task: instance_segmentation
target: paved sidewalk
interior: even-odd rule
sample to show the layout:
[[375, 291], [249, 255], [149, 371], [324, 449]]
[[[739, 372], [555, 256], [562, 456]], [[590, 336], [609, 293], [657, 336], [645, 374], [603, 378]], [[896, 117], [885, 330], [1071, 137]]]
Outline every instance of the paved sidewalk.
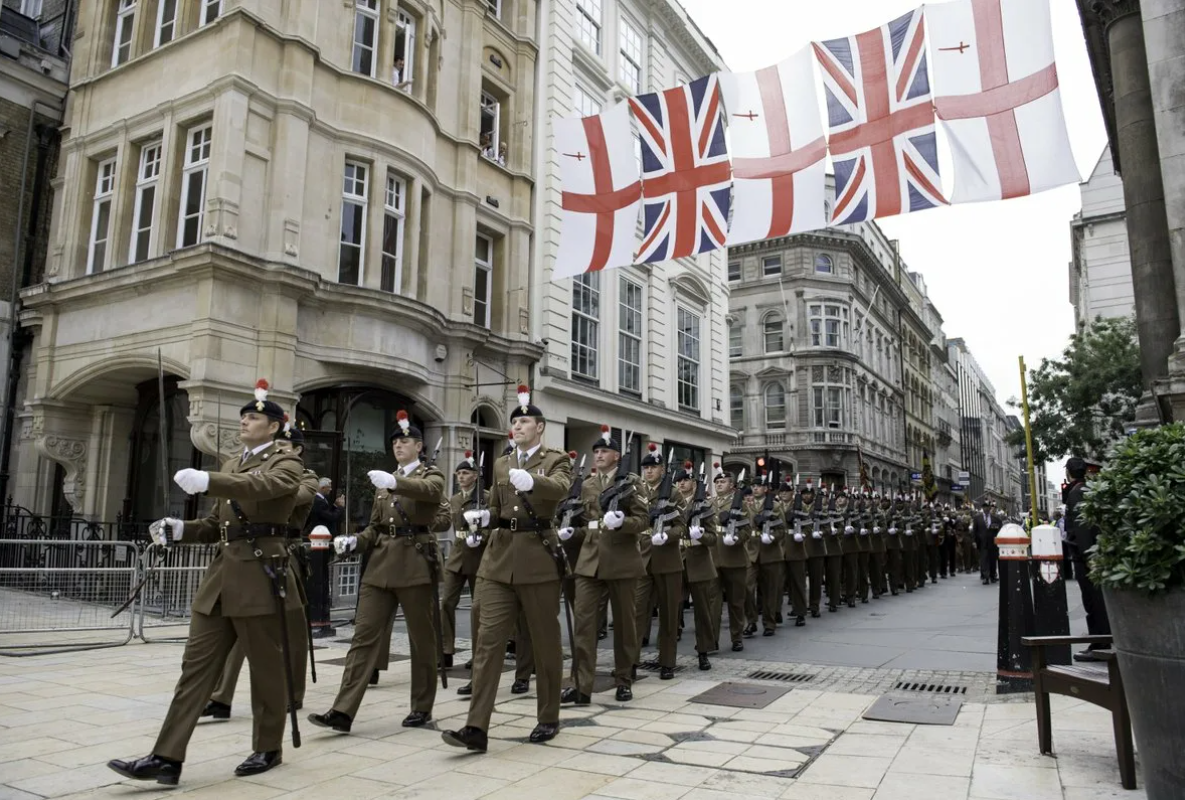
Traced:
[[[161, 643], [29, 658], [0, 658], [0, 800], [107, 797], [147, 800], [166, 795], [224, 800], [269, 800], [273, 798], [452, 800], [577, 800], [582, 797], [633, 800], [719, 800], [759, 798], [797, 800], [1143, 800], [1144, 792], [1121, 790], [1107, 713], [1064, 697], [1055, 699], [1054, 736], [1057, 758], [1038, 756], [1032, 702], [966, 703], [952, 728], [861, 721], [861, 715], [877, 695], [795, 687], [761, 711], [697, 704], [691, 699], [726, 676], [684, 670], [673, 682], [647, 676], [636, 685], [634, 702], [615, 704], [611, 692], [596, 695], [590, 708], [563, 710], [561, 735], [544, 747], [524, 743], [534, 722], [535, 694], [510, 695], [511, 671], [504, 674], [487, 755], [467, 754], [443, 744], [436, 730], [407, 730], [398, 725], [408, 710], [408, 662], [398, 661], [368, 693], [351, 736], [314, 728], [302, 718], [303, 748], [285, 747], [285, 765], [255, 778], [235, 779], [231, 771], [250, 751], [248, 680], [241, 680], [231, 721], [199, 724], [178, 790], [158, 791], [157, 785], [124, 781], [105, 767], [106, 760], [144, 755], [151, 748], [180, 669], [181, 645]], [[305, 701], [305, 714], [329, 708], [343, 668], [323, 663]], [[452, 689], [438, 693], [435, 715], [439, 729], [462, 726], [467, 705]]]

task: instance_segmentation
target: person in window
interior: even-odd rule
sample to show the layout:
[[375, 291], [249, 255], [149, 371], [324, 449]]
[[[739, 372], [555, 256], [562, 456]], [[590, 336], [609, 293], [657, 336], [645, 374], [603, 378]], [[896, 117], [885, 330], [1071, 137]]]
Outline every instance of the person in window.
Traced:
[[487, 132], [482, 134], [481, 135], [480, 143], [481, 149], [481, 155], [486, 158], [493, 160], [495, 157], [495, 152], [492, 141], [492, 133]]
[[412, 79], [403, 80], [406, 71], [405, 60], [402, 56], [396, 56], [394, 61], [393, 72], [393, 81], [395, 88], [409, 92], [412, 85]]
[[508, 151], [508, 147], [507, 143], [503, 142], [498, 145], [498, 152], [497, 161], [500, 165], [505, 166], [507, 162]]

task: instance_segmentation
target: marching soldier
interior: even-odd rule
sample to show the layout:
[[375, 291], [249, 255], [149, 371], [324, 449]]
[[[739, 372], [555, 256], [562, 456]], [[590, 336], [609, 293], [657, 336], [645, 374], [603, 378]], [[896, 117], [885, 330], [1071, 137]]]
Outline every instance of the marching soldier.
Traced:
[[646, 506], [637, 476], [626, 472], [621, 462], [621, 445], [612, 435], [608, 426], [602, 426], [602, 434], [592, 447], [597, 474], [594, 480], [586, 480], [582, 487], [585, 525], [579, 534], [573, 526], [558, 531], [560, 541], [569, 541], [579, 535], [583, 540], [576, 569], [575, 644], [571, 678], [572, 685], [561, 692], [561, 703], [590, 704], [595, 673], [601, 597], [607, 594], [614, 618], [614, 673], [617, 701], [632, 700], [632, 672], [637, 659], [638, 637], [635, 625], [635, 593], [638, 580], [645, 574], [637, 539], [646, 529]]
[[420, 430], [412, 425], [405, 410], [397, 413], [397, 426], [388, 437], [399, 469], [394, 473], [373, 469], [367, 476], [377, 489], [369, 524], [360, 534], [335, 537], [334, 548], [340, 554], [360, 549], [371, 553], [370, 563], [362, 579], [354, 637], [347, 655], [340, 690], [329, 712], [308, 716], [311, 723], [345, 733], [349, 733], [372, 673], [379, 660], [381, 646], [387, 639], [396, 608], [402, 606], [411, 648], [411, 711], [402, 722], [403, 727], [420, 727], [430, 721], [436, 693], [437, 635], [433, 625], [434, 585], [439, 579], [439, 557], [435, 535], [431, 530], [445, 494], [445, 477], [436, 467], [421, 462], [424, 445]]
[[527, 386], [518, 386], [519, 405], [510, 415], [516, 450], [496, 460], [488, 508], [465, 512], [466, 522], [488, 529], [488, 544], [478, 572], [477, 592], [482, 607], [474, 661], [472, 702], [465, 727], [441, 733], [445, 743], [483, 753], [488, 748], [488, 729], [505, 655], [505, 644], [521, 612], [525, 615], [526, 629], [530, 634], [537, 673], [537, 725], [528, 738], [534, 743], [548, 742], [557, 735], [562, 677], [562, 648], [558, 615], [562, 581], [567, 569], [552, 519], [571, 484], [571, 464], [567, 453], [541, 445], [546, 422], [542, 411], [531, 404]]
[[898, 529], [902, 547], [902, 561], [906, 593], [911, 593], [918, 585], [918, 555], [920, 548], [915, 528], [920, 528], [919, 519], [915, 514], [915, 509], [912, 502], [899, 493], [896, 506], [898, 518]]
[[855, 608], [858, 591], [859, 563], [859, 539], [853, 523], [853, 510], [850, 505], [847, 488], [843, 487], [835, 498], [833, 510], [834, 518], [832, 524], [834, 530], [838, 530], [841, 551], [843, 599], [850, 608]]
[[887, 490], [881, 498], [877, 515], [877, 524], [884, 542], [888, 585], [891, 594], [896, 597], [904, 583], [902, 557], [902, 546], [898, 526], [898, 516], [889, 492]]
[[[658, 609], [658, 662], [662, 681], [673, 679], [683, 595], [682, 586], [683, 562], [680, 541], [687, 536], [687, 526], [679, 500], [670, 481], [674, 476], [665, 476], [661, 456], [655, 448], [643, 459], [644, 486], [650, 531], [642, 534], [639, 544], [646, 566], [646, 576], [639, 581], [636, 595], [640, 604], [653, 591], [656, 596]], [[637, 622], [644, 632], [649, 633], [649, 604], [636, 610]], [[668, 493], [663, 498], [663, 488]]]
[[[857, 553], [857, 593], [862, 604], [868, 604], [870, 588], [873, 584], [872, 575], [872, 566], [873, 538], [871, 534], [871, 514], [869, 510], [871, 500], [866, 487], [858, 496], [855, 505], [855, 512], [849, 523], [856, 529]], [[879, 598], [879, 592], [873, 596]]]
[[[309, 650], [309, 632], [306, 611], [308, 605], [304, 585], [308, 572], [307, 563], [308, 556], [302, 545], [305, 524], [319, 488], [319, 478], [313, 470], [304, 469], [288, 529], [291, 571], [295, 574], [301, 599], [300, 612], [289, 612], [288, 628], [290, 637], [290, 652], [294, 682], [293, 689], [297, 711], [303, 706]], [[219, 681], [211, 698], [200, 716], [216, 719], [229, 719], [238, 678], [245, 658], [242, 642], [236, 641], [229, 654]], [[300, 429], [289, 424], [286, 415], [284, 429], [275, 441], [289, 444], [291, 453], [301, 458], [304, 450], [304, 436]]]
[[[720, 533], [716, 549], [717, 567], [721, 592], [721, 606], [727, 598], [729, 628], [732, 651], [737, 652], [744, 651], [743, 636], [747, 624], [746, 611], [747, 578], [749, 567], [749, 554], [743, 542], [748, 539], [749, 518], [742, 508], [734, 506], [734, 493], [741, 491], [735, 486], [734, 477], [730, 472], [719, 469], [719, 464], [715, 464], [713, 469], [718, 470], [714, 478], [715, 499], [713, 504]], [[719, 628], [719, 612], [716, 612], [716, 624]]]
[[240, 640], [252, 665], [253, 753], [234, 770], [237, 776], [261, 774], [281, 764], [287, 698], [281, 618], [277, 611], [281, 590], [285, 613], [295, 613], [302, 605], [294, 574], [286, 569], [288, 559], [287, 532], [304, 470], [301, 460], [274, 441], [285, 416], [279, 405], [267, 399], [268, 384], [264, 379], [257, 383], [254, 400], [241, 408], [240, 437], [245, 449], [240, 458], [227, 460], [218, 473], [185, 468], [175, 473], [174, 482], [190, 495], [204, 492], [217, 499], [208, 517], [196, 520], [162, 519], [149, 528], [156, 541], [220, 543], [195, 596], [181, 674], [165, 720], [151, 754], [131, 761], [113, 760], [107, 766], [127, 778], [176, 785], [179, 781], [189, 739], [235, 642]]
[[825, 576], [829, 612], [835, 612], [843, 601], [843, 557], [841, 537], [842, 525], [836, 526], [834, 516], [835, 506], [834, 487], [829, 493], [825, 487], [821, 487], [821, 511], [825, 509], [828, 516], [821, 526], [824, 534], [823, 541], [826, 547], [825, 566]]
[[716, 628], [710, 613], [715, 606], [713, 594], [719, 591], [713, 553], [717, 539], [716, 518], [710, 503], [700, 495], [701, 487], [694, 475], [692, 462], [687, 460], [674, 477], [675, 485], [686, 508], [689, 538], [680, 541], [685, 543], [685, 568], [693, 607], [699, 670], [710, 670], [709, 653], [717, 648]]
[[807, 566], [809, 561], [806, 538], [810, 536], [811, 526], [807, 525], [805, 534], [801, 508], [804, 501], [800, 496], [793, 507], [786, 507], [785, 511], [787, 522], [787, 534], [784, 539], [783, 548], [785, 559], [785, 568], [789, 575], [788, 581], [790, 599], [796, 627], [804, 627], [808, 608], [807, 579]]
[[809, 578], [809, 605], [811, 616], [817, 619], [820, 615], [820, 605], [822, 597], [822, 588], [827, 550], [820, 527], [815, 519], [820, 510], [816, 501], [814, 488], [809, 478], [801, 493], [801, 503], [800, 508], [803, 513], [803, 524], [804, 534], [808, 534], [805, 539], [808, 561], [807, 566]]
[[958, 566], [957, 558], [958, 552], [957, 529], [957, 516], [950, 503], [944, 503], [940, 515], [940, 520], [943, 532], [942, 543], [939, 550], [940, 568], [940, 576], [944, 578], [953, 577], [957, 574]]
[[975, 531], [973, 507], [970, 502], [965, 502], [958, 517], [958, 532], [960, 571], [967, 574], [974, 572], [978, 567], [978, 561], [975, 549]]
[[762, 483], [754, 485], [751, 499], [752, 535], [757, 547], [760, 585], [762, 596], [762, 614], [763, 636], [774, 636], [782, 603], [783, 575], [785, 556], [782, 543], [785, 535], [785, 517], [781, 504], [771, 498], [768, 509], [765, 498], [774, 489], [769, 484], [770, 477], [766, 474]]
[[940, 546], [944, 536], [944, 532], [941, 524], [940, 511], [934, 504], [932, 500], [926, 500], [923, 509], [924, 539], [926, 543], [928, 572], [931, 584], [936, 584], [938, 580]]

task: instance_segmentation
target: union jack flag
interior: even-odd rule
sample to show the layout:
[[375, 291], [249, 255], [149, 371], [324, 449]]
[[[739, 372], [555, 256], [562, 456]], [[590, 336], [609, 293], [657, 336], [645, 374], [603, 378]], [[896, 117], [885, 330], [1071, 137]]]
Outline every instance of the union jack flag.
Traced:
[[932, 208], [947, 202], [942, 195], [935, 132], [935, 118], [928, 70], [924, 13], [919, 8], [881, 27], [858, 35], [813, 44], [822, 71], [830, 128], [829, 146], [836, 178], [836, 199], [831, 222], [845, 224]]
[[636, 263], [650, 263], [694, 255], [723, 247], [726, 239], [732, 190], [732, 176], [724, 135], [723, 111], [719, 86], [714, 74], [676, 88], [631, 98], [630, 103], [638, 123], [641, 142], [644, 233]]

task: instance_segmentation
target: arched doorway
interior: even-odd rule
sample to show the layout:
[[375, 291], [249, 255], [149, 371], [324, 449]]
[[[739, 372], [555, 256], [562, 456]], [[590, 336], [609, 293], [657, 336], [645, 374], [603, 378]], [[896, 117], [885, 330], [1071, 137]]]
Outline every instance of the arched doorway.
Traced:
[[482, 469], [482, 483], [484, 488], [489, 489], [493, 484], [493, 466], [496, 459], [501, 456], [508, 443], [507, 430], [501, 425], [501, 418], [493, 408], [484, 403], [476, 406], [471, 415], [470, 421], [475, 429], [475, 441], [472, 449], [475, 461], [479, 461], [484, 454], [484, 465]]
[[179, 377], [167, 376], [164, 382], [165, 410], [165, 434], [167, 438], [167, 466], [163, 477], [161, 473], [161, 440], [159, 387], [156, 378], [136, 385], [138, 400], [129, 444], [128, 481], [121, 515], [125, 520], [133, 522], [148, 522], [168, 515], [191, 519], [199, 515], [201, 497], [188, 495], [173, 482], [172, 477], [178, 470], [186, 468], [215, 470], [219, 468], [214, 457], [204, 454], [192, 444], [188, 392], [178, 388]]
[[[302, 395], [296, 412], [297, 422], [306, 440], [304, 459], [306, 466], [321, 476], [333, 479], [335, 491], [344, 491], [347, 499], [348, 531], [360, 529], [368, 523], [374, 492], [366, 472], [377, 469], [391, 470], [395, 464], [387, 438], [395, 424], [398, 410], [406, 410], [414, 426], [423, 429], [426, 420], [417, 414], [414, 400], [396, 392], [368, 386], [346, 386], [322, 389]], [[430, 451], [435, 442], [425, 442], [425, 448]]]

